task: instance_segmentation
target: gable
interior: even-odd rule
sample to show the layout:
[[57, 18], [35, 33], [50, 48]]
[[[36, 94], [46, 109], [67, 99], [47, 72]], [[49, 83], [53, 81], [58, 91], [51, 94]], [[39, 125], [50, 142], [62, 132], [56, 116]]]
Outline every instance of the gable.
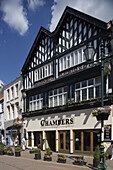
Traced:
[[78, 11], [67, 6], [56, 28], [52, 33], [44, 28], [42, 27], [41, 27], [37, 36], [30, 51], [22, 69], [22, 74], [27, 71], [35, 67], [39, 66], [43, 63], [47, 62], [54, 57], [58, 56], [59, 54], [69, 50], [70, 49], [78, 46], [84, 42], [89, 40], [92, 39], [96, 39], [92, 42], [96, 49], [98, 45], [98, 39], [97, 41], [96, 38], [100, 33], [102, 34], [106, 29], [106, 23], [88, 15]]

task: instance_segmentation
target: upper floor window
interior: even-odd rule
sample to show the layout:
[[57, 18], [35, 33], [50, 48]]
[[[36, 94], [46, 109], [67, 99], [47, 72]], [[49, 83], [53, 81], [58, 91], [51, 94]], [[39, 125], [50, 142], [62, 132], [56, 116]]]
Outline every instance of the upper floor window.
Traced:
[[57, 106], [64, 105], [67, 103], [67, 88], [65, 87], [61, 87], [63, 88], [56, 89], [49, 92], [49, 107], [53, 107]]
[[16, 86], [16, 97], [18, 97], [18, 83]]
[[10, 107], [8, 105], [7, 110], [8, 115], [7, 113], [8, 118], [7, 116], [8, 120], [10, 120]]
[[11, 87], [11, 99], [15, 98], [14, 97], [14, 89], [15, 88]]
[[12, 119], [14, 119], [14, 105], [12, 105]]
[[83, 47], [82, 48], [71, 53], [67, 55], [62, 57], [59, 59], [59, 63], [60, 69], [58, 70], [62, 71], [72, 67], [85, 61], [86, 61], [85, 56], [83, 51], [85, 48], [85, 46]]
[[35, 71], [35, 81], [37, 81], [47, 77], [53, 75], [53, 63], [49, 63], [49, 64], [39, 68]]
[[10, 92], [8, 88], [7, 93], [7, 101], [11, 100], [10, 99]]
[[29, 111], [33, 111], [37, 110], [42, 109], [43, 105], [43, 94], [39, 94], [34, 96], [33, 96], [29, 98]]
[[97, 98], [101, 96], [101, 78], [99, 77], [95, 77], [97, 78], [94, 78], [80, 82], [75, 84], [75, 99], [76, 103], [78, 101], [87, 100], [93, 98]]
[[19, 115], [19, 103], [16, 103], [16, 117], [20, 116]]

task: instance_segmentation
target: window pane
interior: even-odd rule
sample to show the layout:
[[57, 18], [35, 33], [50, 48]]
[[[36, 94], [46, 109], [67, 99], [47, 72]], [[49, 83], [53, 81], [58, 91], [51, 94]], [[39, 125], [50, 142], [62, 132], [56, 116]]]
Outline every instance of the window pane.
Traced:
[[78, 64], [78, 55], [76, 50], [75, 55], [75, 65]]
[[82, 90], [82, 100], [87, 99], [87, 89], [83, 89], [85, 90]]
[[95, 84], [96, 84], [100, 83], [101, 79], [100, 77], [96, 77], [95, 80]]
[[99, 131], [93, 131], [93, 151], [95, 151], [95, 148], [98, 146], [96, 145], [100, 145], [100, 141], [101, 135]]
[[94, 91], [93, 87], [88, 89], [89, 91], [89, 98], [94, 98]]
[[73, 67], [74, 63], [74, 56], [72, 52], [71, 57], [71, 64]]
[[83, 62], [82, 61], [82, 50], [80, 48], [79, 53], [79, 63]]
[[76, 131], [75, 134], [75, 150], [81, 150], [81, 132], [80, 131]]
[[89, 79], [91, 80], [88, 80], [88, 86], [93, 85], [93, 79]]
[[52, 97], [49, 99], [50, 103], [50, 107], [53, 107], [53, 98]]
[[66, 55], [64, 58], [64, 69], [66, 69]]
[[90, 151], [90, 132], [86, 132], [88, 131], [84, 132], [84, 151]]
[[67, 56], [67, 66], [69, 69], [70, 65], [70, 56]]
[[80, 83], [77, 83], [75, 88], [77, 89], [80, 88]]
[[82, 87], [86, 87], [87, 85], [87, 81], [83, 81], [82, 83]]
[[62, 105], [62, 95], [60, 95], [59, 98], [59, 105]]
[[63, 149], [63, 132], [60, 132], [60, 149]]
[[96, 98], [101, 96], [101, 86], [96, 86]]
[[69, 150], [70, 148], [70, 134], [67, 130], [65, 133], [66, 142], [65, 145], [66, 145], [66, 149]]
[[67, 94], [64, 94], [64, 106], [67, 102]]
[[76, 92], [76, 102], [79, 101], [80, 101], [80, 91], [76, 91], [75, 94]]
[[55, 96], [54, 99], [54, 106], [57, 106], [57, 96]]

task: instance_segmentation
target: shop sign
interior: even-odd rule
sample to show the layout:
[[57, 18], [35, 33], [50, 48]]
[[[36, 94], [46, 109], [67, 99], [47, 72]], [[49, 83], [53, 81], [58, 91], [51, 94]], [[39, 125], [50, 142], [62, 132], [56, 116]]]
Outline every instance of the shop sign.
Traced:
[[40, 126], [51, 126], [58, 125], [56, 126], [63, 125], [69, 125], [74, 123], [73, 118], [67, 118], [65, 119], [51, 120], [41, 120], [40, 124], [42, 125]]
[[104, 128], [104, 140], [111, 140], [111, 125], [105, 125]]
[[7, 134], [10, 133], [17, 133], [17, 130], [7, 130], [6, 132]]

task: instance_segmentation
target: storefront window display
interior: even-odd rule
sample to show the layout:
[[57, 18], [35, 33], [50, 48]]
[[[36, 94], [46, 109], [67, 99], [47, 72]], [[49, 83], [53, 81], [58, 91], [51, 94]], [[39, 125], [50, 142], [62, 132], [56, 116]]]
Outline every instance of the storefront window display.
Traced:
[[75, 142], [74, 141], [75, 150], [81, 150], [81, 132], [80, 131], [76, 131], [74, 134], [74, 140]]

